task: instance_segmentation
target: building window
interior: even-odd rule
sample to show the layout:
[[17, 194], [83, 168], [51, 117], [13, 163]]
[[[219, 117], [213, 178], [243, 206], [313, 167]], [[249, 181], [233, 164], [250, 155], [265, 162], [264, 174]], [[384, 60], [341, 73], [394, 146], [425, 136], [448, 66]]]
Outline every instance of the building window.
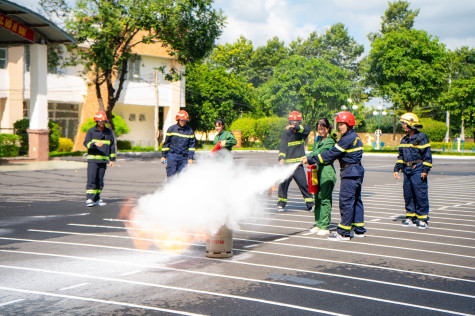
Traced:
[[69, 138], [74, 140], [78, 128], [79, 120], [78, 118], [79, 108], [78, 104], [62, 103], [48, 103], [48, 114], [49, 120], [54, 121], [58, 123], [61, 134], [62, 137]]
[[7, 49], [2, 47], [1, 49], [0, 47], [0, 69], [6, 69], [7, 65]]
[[140, 80], [140, 72], [142, 61], [140, 56], [136, 56], [136, 57], [131, 58], [128, 63], [128, 79], [132, 81], [136, 81]]
[[25, 45], [24, 53], [25, 67], [25, 71], [28, 72], [30, 71], [30, 45]]

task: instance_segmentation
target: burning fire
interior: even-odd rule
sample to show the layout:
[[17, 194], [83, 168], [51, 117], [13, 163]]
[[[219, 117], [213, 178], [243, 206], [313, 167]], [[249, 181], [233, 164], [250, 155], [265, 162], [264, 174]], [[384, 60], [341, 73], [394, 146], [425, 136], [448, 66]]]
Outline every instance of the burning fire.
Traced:
[[185, 252], [187, 248], [197, 242], [205, 241], [209, 238], [209, 234], [201, 232], [188, 232], [178, 229], [172, 231], [160, 225], [155, 219], [150, 217], [143, 213], [131, 199], [127, 199], [119, 213], [118, 218], [122, 220], [126, 228], [129, 235], [133, 240], [134, 246], [139, 249], [149, 249], [154, 245], [164, 252], [175, 254], [181, 254]]

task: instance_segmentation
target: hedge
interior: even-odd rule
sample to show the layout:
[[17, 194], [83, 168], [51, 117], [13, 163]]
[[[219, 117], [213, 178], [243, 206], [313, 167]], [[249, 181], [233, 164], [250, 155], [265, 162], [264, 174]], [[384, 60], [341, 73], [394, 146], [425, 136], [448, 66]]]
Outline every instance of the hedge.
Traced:
[[12, 134], [0, 134], [0, 157], [13, 157], [18, 156], [21, 145], [20, 142], [20, 138], [18, 135]]
[[265, 148], [274, 150], [279, 148], [281, 137], [285, 129], [288, 124], [287, 118], [271, 117], [263, 118], [257, 120], [256, 125], [256, 136], [260, 139], [262, 143]]

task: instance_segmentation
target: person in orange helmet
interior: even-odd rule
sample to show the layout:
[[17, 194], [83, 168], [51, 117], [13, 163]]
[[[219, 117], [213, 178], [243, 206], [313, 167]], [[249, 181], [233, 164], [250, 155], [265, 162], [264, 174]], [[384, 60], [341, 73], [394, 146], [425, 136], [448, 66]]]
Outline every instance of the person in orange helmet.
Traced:
[[116, 152], [114, 135], [110, 129], [104, 126], [107, 120], [106, 113], [102, 111], [98, 111], [94, 116], [94, 120], [97, 124], [88, 130], [84, 141], [84, 145], [87, 149], [87, 159], [88, 163], [87, 174], [86, 199], [86, 206], [90, 207], [95, 206], [104, 206], [107, 204], [100, 198], [104, 184], [104, 177], [108, 162], [112, 168], [116, 159]]
[[[286, 128], [286, 131], [282, 134], [280, 143], [278, 159], [280, 164], [295, 163], [299, 163], [302, 157], [305, 157], [305, 152], [304, 143], [310, 132], [310, 128], [301, 126], [302, 118], [301, 114], [296, 111], [292, 111], [288, 117], [289, 124]], [[293, 178], [300, 189], [308, 211], [312, 211], [314, 206], [314, 200], [312, 194], [309, 193], [306, 174], [302, 165], [299, 165], [292, 175], [286, 180], [279, 184], [278, 191], [278, 195], [277, 212], [283, 212], [287, 202], [288, 189]]]
[[195, 151], [195, 136], [193, 130], [185, 124], [189, 121], [189, 114], [184, 110], [180, 110], [176, 116], [177, 123], [168, 128], [165, 140], [162, 146], [162, 154], [161, 163], [167, 163], [166, 171], [167, 173], [167, 177], [171, 177], [176, 174], [181, 172], [187, 164], [192, 164]]

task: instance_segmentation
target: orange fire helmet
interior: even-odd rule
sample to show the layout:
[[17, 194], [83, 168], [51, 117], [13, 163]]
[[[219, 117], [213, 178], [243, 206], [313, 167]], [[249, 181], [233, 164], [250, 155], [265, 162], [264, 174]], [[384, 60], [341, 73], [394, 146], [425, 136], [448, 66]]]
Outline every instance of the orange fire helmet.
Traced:
[[98, 111], [94, 116], [94, 120], [95, 122], [100, 121], [107, 121], [107, 117], [105, 112], [103, 111]]
[[301, 121], [302, 119], [302, 118], [301, 114], [297, 111], [294, 111], [289, 114], [288, 119], [290, 121]]
[[355, 126], [356, 124], [354, 115], [351, 112], [345, 111], [337, 113], [336, 122], [339, 123], [341, 122], [349, 124], [347, 125], [349, 126]]
[[189, 117], [188, 113], [185, 110], [181, 110], [177, 113], [176, 117], [176, 121], [180, 120], [189, 121]]

